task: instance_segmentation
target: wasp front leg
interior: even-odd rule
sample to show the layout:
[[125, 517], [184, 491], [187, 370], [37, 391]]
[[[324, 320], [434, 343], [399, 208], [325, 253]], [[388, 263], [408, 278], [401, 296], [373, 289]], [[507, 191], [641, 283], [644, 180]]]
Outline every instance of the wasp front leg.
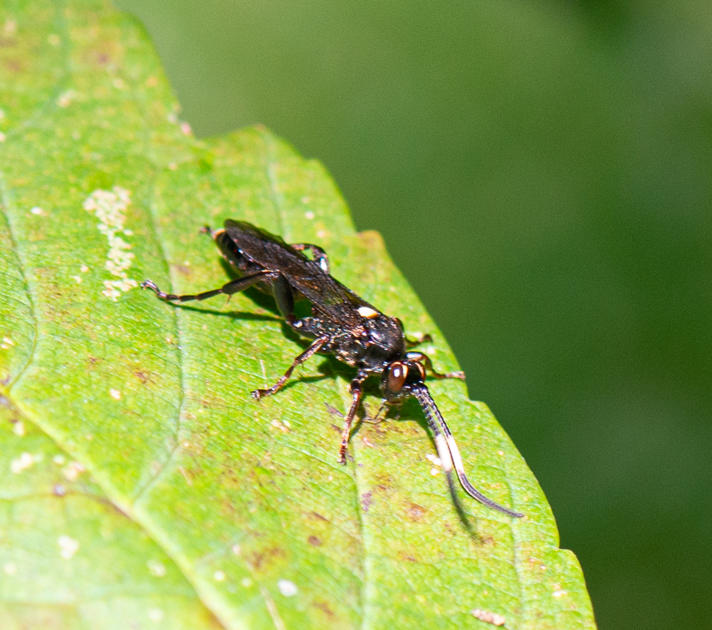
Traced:
[[446, 373], [439, 373], [434, 369], [432, 361], [428, 355], [420, 352], [407, 352], [406, 355], [407, 359], [419, 362], [423, 364], [428, 374], [434, 378], [439, 379], [455, 378], [461, 380], [465, 380], [465, 372], [460, 370]]
[[354, 419], [362, 398], [362, 384], [366, 377], [366, 374], [358, 374], [356, 378], [350, 383], [350, 391], [352, 398], [352, 402], [349, 410], [344, 420], [344, 426], [342, 432], [341, 442], [339, 452], [339, 463], [346, 464], [346, 456], [352, 425]]
[[433, 340], [432, 336], [428, 333], [413, 333], [413, 337], [405, 336], [406, 347], [411, 348], [426, 342], [432, 342]]

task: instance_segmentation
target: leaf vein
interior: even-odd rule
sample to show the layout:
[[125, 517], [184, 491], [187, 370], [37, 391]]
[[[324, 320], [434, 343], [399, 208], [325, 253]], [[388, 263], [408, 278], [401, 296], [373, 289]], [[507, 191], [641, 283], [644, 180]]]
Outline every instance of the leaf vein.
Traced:
[[22, 364], [15, 377], [10, 376], [11, 380], [6, 385], [8, 394], [26, 372], [34, 359], [36, 354], [37, 341], [39, 333], [37, 311], [28, 280], [28, 275], [25, 270], [26, 264], [20, 251], [19, 241], [15, 236], [16, 230], [13, 226], [10, 210], [13, 206], [12, 194], [7, 185], [4, 174], [0, 171], [0, 199], [4, 210], [3, 215], [11, 243], [12, 254], [15, 258], [18, 271], [23, 282], [27, 299], [26, 305], [29, 310], [29, 315], [31, 322], [32, 337], [30, 350], [25, 360]]

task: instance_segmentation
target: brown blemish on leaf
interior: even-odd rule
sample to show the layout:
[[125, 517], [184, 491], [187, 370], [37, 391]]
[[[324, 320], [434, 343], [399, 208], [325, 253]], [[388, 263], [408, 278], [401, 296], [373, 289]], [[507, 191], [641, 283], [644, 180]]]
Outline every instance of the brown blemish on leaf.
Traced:
[[392, 489], [394, 484], [394, 478], [392, 474], [387, 472], [384, 472], [377, 475], [378, 482], [375, 487], [376, 491], [380, 493], [384, 493]]
[[367, 230], [358, 233], [357, 236], [363, 246], [368, 250], [377, 252], [385, 252], [385, 245], [382, 237], [380, 233], [374, 230]]
[[316, 536], [312, 535], [308, 536], [308, 541], [311, 545], [316, 546], [320, 546], [323, 544], [322, 543], [321, 539]]
[[185, 469], [181, 466], [178, 466], [177, 469], [181, 474], [185, 480], [188, 485], [193, 486], [192, 479], [188, 474]]
[[187, 276], [191, 275], [192, 271], [191, 267], [187, 265], [179, 264], [175, 264], [171, 267], [181, 275]]
[[152, 382], [153, 379], [152, 379], [150, 375], [145, 372], [140, 370], [136, 370], [135, 372], [134, 370], [134, 376], [142, 383], [140, 384], [145, 384], [148, 382]]
[[239, 513], [234, 502], [228, 495], [221, 500], [220, 505], [220, 512], [221, 516], [229, 520], [231, 519], [234, 520], [239, 514]]
[[189, 485], [192, 485], [192, 482], [202, 474], [202, 469], [184, 466], [180, 466], [178, 469], [180, 473]]
[[254, 570], [259, 570], [268, 563], [279, 558], [282, 558], [286, 556], [285, 550], [280, 547], [272, 547], [260, 552], [256, 552], [250, 555], [250, 556], [247, 560], [248, 562]]
[[319, 600], [314, 602], [314, 606], [323, 612], [324, 612], [327, 617], [332, 618], [334, 617], [334, 613], [327, 603], [323, 601]]
[[91, 63], [98, 66], [105, 66], [109, 64], [112, 60], [111, 55], [107, 51], [103, 50], [89, 50], [86, 55], [86, 59]]
[[9, 59], [4, 61], [4, 67], [12, 73], [20, 73], [24, 71], [25, 67], [23, 63], [18, 59]]
[[316, 512], [313, 511], [309, 513], [309, 516], [311, 516], [322, 521], [328, 522], [328, 519], [322, 515]]
[[407, 508], [406, 511], [407, 516], [410, 521], [417, 522], [421, 520], [427, 511], [424, 507], [414, 503], [410, 503]]
[[[328, 404], [326, 404], [326, 408], [328, 413], [332, 415], [338, 416], [343, 418], [344, 414], [339, 410], [332, 406]], [[336, 425], [332, 424], [331, 426], [337, 429], [339, 428]]]
[[9, 36], [4, 34], [0, 36], [0, 48], [8, 48], [13, 47], [17, 45], [17, 38], [13, 36]]

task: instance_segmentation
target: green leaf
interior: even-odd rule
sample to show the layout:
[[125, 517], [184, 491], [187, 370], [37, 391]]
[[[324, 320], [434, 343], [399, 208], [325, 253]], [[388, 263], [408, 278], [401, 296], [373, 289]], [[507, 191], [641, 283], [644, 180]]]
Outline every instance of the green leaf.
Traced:
[[[135, 288], [146, 277], [178, 293], [214, 288], [227, 280], [213, 244], [197, 228], [232, 217], [248, 220], [295, 242], [317, 242], [328, 251], [334, 275], [388, 313], [402, 318], [409, 332], [430, 332], [435, 340], [424, 347], [441, 370], [456, 369], [452, 353], [373, 233], [355, 234], [343, 200], [320, 163], [305, 160], [264, 128], [250, 128], [217, 140], [197, 141], [178, 117], [176, 105], [151, 46], [133, 20], [96, 0], [63, 3], [7, 2], [0, 11], [0, 195], [0, 323], [0, 458], [5, 468], [0, 527], [1, 627], [146, 627], [353, 628], [489, 627], [502, 616], [508, 628], [592, 628], [595, 624], [580, 568], [572, 553], [560, 549], [553, 516], [534, 477], [484, 404], [470, 402], [462, 382], [433, 382], [431, 390], [459, 442], [469, 475], [490, 498], [524, 512], [525, 519], [512, 519], [458, 494], [455, 502], [431, 457], [436, 453], [417, 406], [404, 405], [400, 418], [361, 426], [352, 436], [348, 466], [337, 465], [338, 442], [350, 371], [330, 358], [310, 360], [281, 393], [255, 403], [248, 392], [275, 380], [305, 345], [286, 329], [267, 299], [250, 294], [175, 307]], [[373, 415], [380, 400], [373, 394], [365, 404]]]

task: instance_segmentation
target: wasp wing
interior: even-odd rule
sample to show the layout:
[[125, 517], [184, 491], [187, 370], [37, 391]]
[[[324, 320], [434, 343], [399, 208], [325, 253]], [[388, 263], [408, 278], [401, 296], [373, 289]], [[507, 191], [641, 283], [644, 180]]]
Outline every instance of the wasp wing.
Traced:
[[246, 222], [228, 219], [225, 223], [225, 230], [238, 249], [240, 254], [260, 268], [278, 271], [286, 280], [293, 290], [311, 303], [312, 309], [322, 317], [349, 327], [356, 328], [362, 326], [362, 316], [357, 309], [365, 308], [377, 313], [381, 313], [326, 272], [314, 261], [287, 243], [280, 237]]

